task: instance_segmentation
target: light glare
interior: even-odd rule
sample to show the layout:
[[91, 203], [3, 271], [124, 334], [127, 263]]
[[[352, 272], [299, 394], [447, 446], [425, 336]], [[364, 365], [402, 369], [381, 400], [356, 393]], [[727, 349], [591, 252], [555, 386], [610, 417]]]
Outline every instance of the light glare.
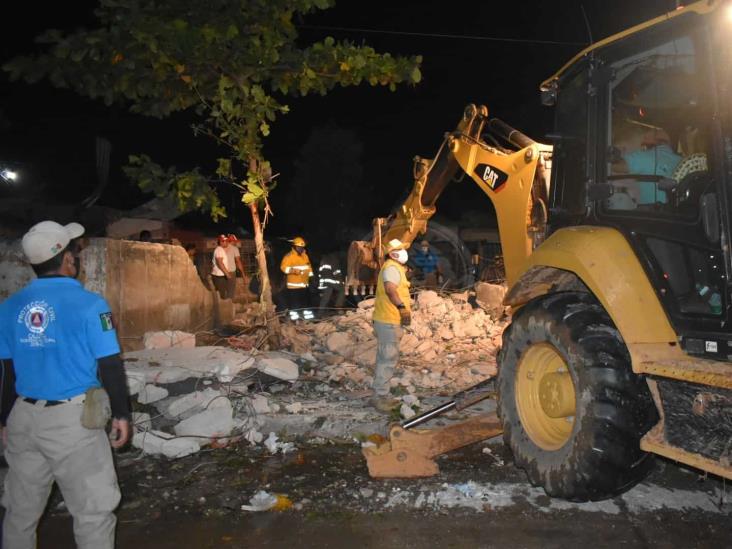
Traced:
[[18, 177], [18, 176], [17, 172], [7, 169], [5, 169], [0, 172], [0, 176], [7, 181], [16, 181]]

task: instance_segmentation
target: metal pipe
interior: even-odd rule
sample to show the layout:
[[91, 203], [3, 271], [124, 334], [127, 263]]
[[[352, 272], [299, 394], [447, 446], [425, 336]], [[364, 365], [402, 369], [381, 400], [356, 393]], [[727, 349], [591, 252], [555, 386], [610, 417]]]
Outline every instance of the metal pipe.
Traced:
[[454, 400], [423, 413], [401, 424], [401, 428], [408, 429], [414, 427], [425, 422], [454, 408], [456, 404]]
[[489, 129], [508, 142], [520, 148], [528, 147], [535, 144], [534, 140], [497, 118], [489, 119], [488, 125]]

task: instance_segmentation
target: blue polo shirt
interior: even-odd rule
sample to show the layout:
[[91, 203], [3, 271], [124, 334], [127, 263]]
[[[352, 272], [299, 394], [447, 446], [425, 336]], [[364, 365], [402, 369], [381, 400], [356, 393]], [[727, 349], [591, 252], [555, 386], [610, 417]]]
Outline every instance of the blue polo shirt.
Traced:
[[97, 374], [97, 359], [120, 352], [109, 305], [100, 295], [87, 291], [77, 280], [67, 277], [48, 277], [35, 280], [0, 304], [0, 358], [13, 360], [16, 379], [16, 391], [20, 396], [48, 400], [59, 400], [73, 397], [100, 385]]

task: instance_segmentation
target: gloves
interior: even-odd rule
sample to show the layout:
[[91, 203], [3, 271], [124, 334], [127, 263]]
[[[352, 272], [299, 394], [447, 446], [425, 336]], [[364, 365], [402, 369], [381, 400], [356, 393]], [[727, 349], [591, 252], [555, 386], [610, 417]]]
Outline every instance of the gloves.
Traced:
[[401, 308], [400, 310], [399, 308], [400, 318], [400, 322], [401, 326], [409, 326], [411, 323], [411, 314], [409, 310], [405, 308]]

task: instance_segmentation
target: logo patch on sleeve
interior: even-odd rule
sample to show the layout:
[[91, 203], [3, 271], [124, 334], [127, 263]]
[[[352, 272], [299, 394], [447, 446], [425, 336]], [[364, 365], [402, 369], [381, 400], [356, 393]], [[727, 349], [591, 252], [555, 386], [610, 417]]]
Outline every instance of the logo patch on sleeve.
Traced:
[[104, 331], [109, 331], [114, 329], [114, 326], [111, 312], [106, 312], [101, 314], [100, 315], [100, 319], [103, 332]]

